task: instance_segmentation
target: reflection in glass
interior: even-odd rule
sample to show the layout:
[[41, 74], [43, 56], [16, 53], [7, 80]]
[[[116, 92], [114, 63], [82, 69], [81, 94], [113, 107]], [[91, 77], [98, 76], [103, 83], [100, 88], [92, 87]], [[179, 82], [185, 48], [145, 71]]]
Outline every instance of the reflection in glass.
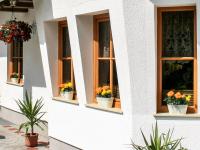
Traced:
[[99, 25], [99, 57], [109, 57], [110, 55], [110, 22], [108, 21], [103, 21], [105, 22], [100, 22]]
[[170, 90], [174, 89], [174, 90], [182, 92], [184, 94], [192, 94], [193, 96], [193, 61], [163, 61], [162, 66], [162, 90], [163, 88], [162, 94], [162, 98], [163, 100], [165, 96], [166, 98], [166, 93]]
[[63, 49], [63, 57], [71, 57], [71, 50], [69, 36], [68, 27], [64, 27], [62, 28], [63, 32], [62, 30], [63, 43], [62, 41]]
[[110, 85], [110, 61], [109, 61], [103, 60], [105, 61], [99, 61], [99, 86]]
[[119, 87], [118, 82], [118, 77], [117, 72], [116, 63], [117, 62], [113, 61], [113, 97], [115, 97], [119, 99], [120, 99]]
[[70, 82], [71, 82], [71, 60], [64, 60], [63, 63], [63, 83]]
[[17, 59], [13, 59], [13, 69], [12, 67], [13, 71], [11, 72], [15, 73], [18, 73], [18, 60]]
[[192, 11], [177, 11], [175, 12], [163, 12], [162, 15], [162, 46], [163, 52], [162, 56], [165, 57], [193, 57], [194, 55], [194, 12]]

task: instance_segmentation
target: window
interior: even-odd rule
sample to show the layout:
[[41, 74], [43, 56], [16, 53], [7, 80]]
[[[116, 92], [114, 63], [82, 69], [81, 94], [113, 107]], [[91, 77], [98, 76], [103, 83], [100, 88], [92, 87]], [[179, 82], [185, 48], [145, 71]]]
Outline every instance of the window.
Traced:
[[166, 92], [172, 89], [176, 91], [180, 91], [184, 94], [192, 94], [192, 100], [189, 105], [188, 112], [193, 113], [197, 111], [197, 53], [196, 30], [196, 14], [195, 7], [173, 7], [171, 8], [158, 8], [158, 68], [158, 99], [157, 106], [158, 112], [167, 112], [167, 108], [165, 102], [164, 104], [163, 99], [166, 95]]
[[23, 80], [23, 42], [21, 41], [13, 41], [13, 44], [12, 42], [11, 47], [9, 53], [10, 58], [9, 60], [8, 71], [9, 81], [10, 79], [12, 74], [17, 73], [18, 75], [18, 81], [16, 82], [21, 83], [23, 82], [22, 78]]
[[104, 15], [100, 15], [94, 16], [94, 81], [94, 94], [96, 97], [95, 89], [101, 86], [108, 85], [109, 85], [112, 91], [112, 96], [115, 98], [114, 103], [114, 107], [120, 107], [120, 103], [119, 105], [120, 99], [119, 90], [117, 72], [115, 58], [114, 50], [113, 46], [112, 35], [109, 18], [108, 14], [102, 14]]
[[[59, 58], [59, 88], [60, 86], [60, 85], [69, 82], [71, 82], [73, 87], [73, 91], [75, 91], [75, 81], [74, 77], [73, 66], [71, 54], [71, 50], [69, 36], [67, 24], [67, 21], [60, 21], [59, 24]], [[74, 95], [74, 100], [76, 96], [76, 92]]]

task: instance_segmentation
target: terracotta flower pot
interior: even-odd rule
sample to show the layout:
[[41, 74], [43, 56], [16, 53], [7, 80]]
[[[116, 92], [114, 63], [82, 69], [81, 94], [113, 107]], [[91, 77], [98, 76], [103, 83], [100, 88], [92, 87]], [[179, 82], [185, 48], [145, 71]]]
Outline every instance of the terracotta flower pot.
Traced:
[[34, 147], [38, 145], [38, 134], [36, 133], [32, 134], [28, 133], [29, 134], [25, 134], [25, 145], [29, 147]]

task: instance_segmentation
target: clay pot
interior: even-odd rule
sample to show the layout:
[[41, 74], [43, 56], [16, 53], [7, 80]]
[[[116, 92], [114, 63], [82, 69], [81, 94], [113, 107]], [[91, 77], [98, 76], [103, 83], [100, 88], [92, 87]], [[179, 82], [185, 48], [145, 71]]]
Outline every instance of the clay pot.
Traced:
[[36, 133], [32, 134], [28, 133], [26, 134], [25, 135], [25, 145], [29, 147], [34, 147], [38, 145], [38, 134]]

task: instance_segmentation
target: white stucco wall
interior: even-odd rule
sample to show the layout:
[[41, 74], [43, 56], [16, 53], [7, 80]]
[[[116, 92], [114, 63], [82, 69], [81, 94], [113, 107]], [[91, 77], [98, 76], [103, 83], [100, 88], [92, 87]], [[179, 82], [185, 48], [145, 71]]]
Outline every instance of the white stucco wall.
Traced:
[[[154, 118], [153, 116], [156, 112], [156, 96], [157, 88], [156, 90], [157, 78], [157, 39], [156, 35], [157, 31], [156, 26], [157, 26], [156, 7], [179, 6], [186, 6], [197, 5], [197, 19], [199, 25], [199, 1], [187, 0], [181, 1], [155, 0], [125, 0], [123, 4], [124, 8], [124, 13], [127, 43], [128, 52], [128, 56], [131, 80], [132, 106], [133, 107], [132, 120], [133, 129], [132, 138], [136, 143], [143, 143], [141, 134], [139, 129], [143, 129], [145, 135], [149, 135], [151, 131], [151, 125], [155, 123], [156, 118], [161, 131], [166, 133], [169, 128], [175, 128], [174, 136], [179, 138], [184, 136], [183, 145], [192, 150], [199, 149], [199, 145], [198, 141], [200, 138], [199, 131], [200, 133], [200, 123], [198, 118], [194, 118], [164, 117], [160, 117]], [[199, 35], [200, 31], [198, 26], [198, 40], [199, 42]], [[199, 43], [198, 46], [197, 52], [199, 49]], [[198, 81], [198, 88], [199, 86], [199, 79]], [[198, 97], [198, 104], [200, 100]], [[199, 54], [198, 56], [198, 62], [199, 60]], [[199, 96], [199, 90], [198, 93]]]

